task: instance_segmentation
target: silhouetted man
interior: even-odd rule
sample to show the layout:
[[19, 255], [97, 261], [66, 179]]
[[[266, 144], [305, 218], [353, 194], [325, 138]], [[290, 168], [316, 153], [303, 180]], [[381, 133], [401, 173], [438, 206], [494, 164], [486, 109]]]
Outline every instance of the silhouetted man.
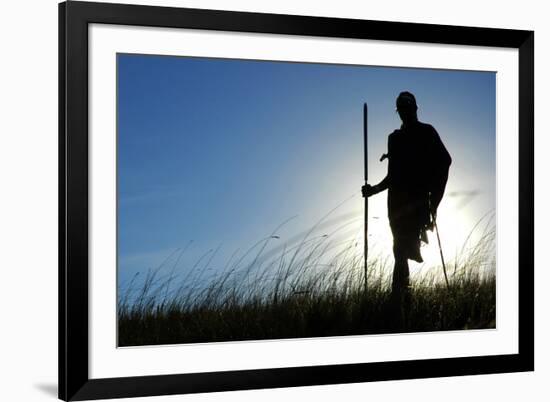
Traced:
[[397, 110], [403, 125], [388, 136], [388, 153], [382, 156], [381, 160], [389, 158], [387, 175], [381, 182], [373, 186], [366, 184], [362, 189], [363, 196], [368, 197], [388, 189], [387, 203], [389, 221], [393, 236], [393, 250], [395, 262], [392, 285], [392, 296], [401, 302], [409, 287], [409, 259], [419, 262], [423, 261], [420, 251], [421, 240], [427, 242], [426, 230], [433, 230], [432, 214], [435, 216], [446, 186], [451, 158], [435, 129], [430, 125], [418, 121], [416, 98], [409, 92], [401, 92], [396, 101]]

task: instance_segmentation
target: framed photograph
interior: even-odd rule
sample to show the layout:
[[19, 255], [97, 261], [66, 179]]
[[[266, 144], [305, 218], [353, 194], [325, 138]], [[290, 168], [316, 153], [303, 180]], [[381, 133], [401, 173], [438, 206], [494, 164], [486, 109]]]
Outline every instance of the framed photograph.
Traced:
[[534, 370], [534, 32], [528, 31], [69, 1], [59, 5], [59, 397], [65, 401], [526, 371]]

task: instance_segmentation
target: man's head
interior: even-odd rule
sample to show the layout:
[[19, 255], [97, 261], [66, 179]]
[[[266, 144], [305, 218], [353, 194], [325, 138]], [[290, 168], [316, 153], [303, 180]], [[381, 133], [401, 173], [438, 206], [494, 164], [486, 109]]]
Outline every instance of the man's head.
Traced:
[[417, 121], [417, 107], [416, 100], [413, 94], [407, 91], [405, 91], [400, 93], [396, 100], [396, 105], [397, 111], [402, 121], [405, 125], [412, 122]]

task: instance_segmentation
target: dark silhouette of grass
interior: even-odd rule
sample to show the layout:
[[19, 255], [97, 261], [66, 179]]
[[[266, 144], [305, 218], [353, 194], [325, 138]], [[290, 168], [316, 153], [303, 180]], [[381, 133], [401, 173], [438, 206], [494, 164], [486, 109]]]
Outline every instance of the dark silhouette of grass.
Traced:
[[357, 254], [355, 241], [344, 244], [331, 241], [331, 235], [313, 236], [311, 230], [294, 247], [283, 247], [275, 257], [266, 251], [270, 242], [278, 239], [277, 230], [257, 243], [240, 257], [235, 253], [228, 261], [223, 272], [208, 280], [205, 275], [217, 250], [208, 250], [183, 277], [175, 274], [177, 265], [186, 249], [177, 250], [157, 269], [149, 271], [138, 287], [136, 275], [120, 295], [118, 309], [118, 345], [125, 346], [312, 337], [348, 335], [495, 328], [496, 281], [495, 277], [494, 226], [488, 225], [477, 243], [469, 246], [468, 241], [453, 262], [448, 262], [450, 290], [442, 280], [439, 266], [413, 278], [403, 320], [396, 326], [394, 304], [391, 299], [389, 281], [392, 261], [381, 257], [369, 259], [368, 288], [365, 293], [363, 258]]

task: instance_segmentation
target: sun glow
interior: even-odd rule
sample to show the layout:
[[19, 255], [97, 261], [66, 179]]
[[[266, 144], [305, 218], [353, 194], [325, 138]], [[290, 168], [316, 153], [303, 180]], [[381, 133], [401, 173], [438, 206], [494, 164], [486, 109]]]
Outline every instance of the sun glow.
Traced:
[[[437, 223], [441, 245], [441, 250], [436, 231], [428, 231], [428, 244], [422, 244], [421, 253], [425, 262], [419, 263], [409, 260], [409, 265], [412, 277], [427, 275], [435, 275], [436, 280], [443, 280], [441, 252], [442, 252], [448, 274], [452, 275], [455, 271], [465, 260], [494, 223], [494, 211], [488, 210], [483, 216], [472, 212], [480, 210], [479, 205], [472, 209], [465, 205], [463, 192], [448, 191], [438, 211]], [[371, 197], [368, 201], [368, 258], [369, 264], [382, 265], [389, 274], [393, 267], [393, 257], [392, 250], [393, 240], [387, 216], [386, 193]], [[364, 200], [357, 198], [351, 204], [342, 206], [343, 211], [339, 211], [337, 215], [346, 216], [345, 221], [337, 220], [339, 224], [331, 225], [331, 236], [339, 242], [341, 248], [351, 247], [354, 258], [363, 259], [364, 231]]]

